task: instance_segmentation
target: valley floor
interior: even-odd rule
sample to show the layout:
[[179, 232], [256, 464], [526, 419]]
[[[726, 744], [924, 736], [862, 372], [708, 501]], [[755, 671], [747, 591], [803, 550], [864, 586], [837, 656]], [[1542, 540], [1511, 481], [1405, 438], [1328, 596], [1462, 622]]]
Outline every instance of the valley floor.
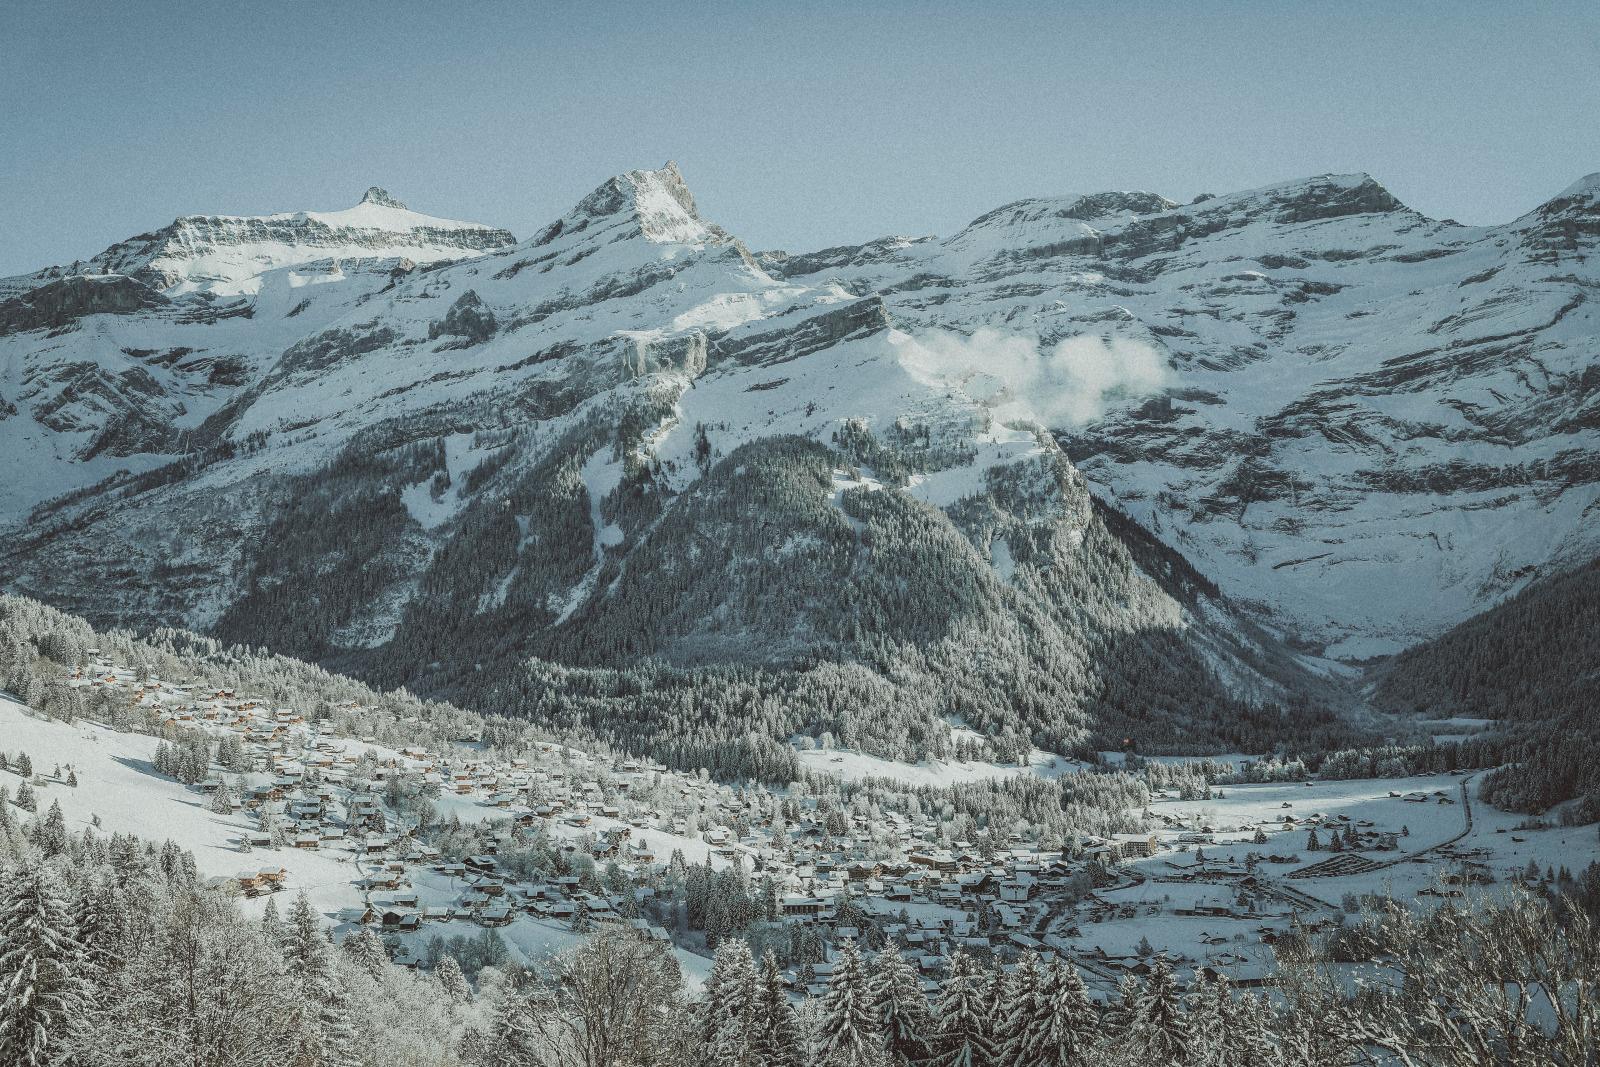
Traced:
[[[844, 900], [877, 917], [929, 974], [937, 973], [941, 956], [956, 947], [985, 952], [1041, 947], [1074, 961], [1095, 994], [1111, 999], [1122, 975], [1144, 973], [1158, 952], [1184, 971], [1214, 970], [1247, 987], [1272, 983], [1275, 942], [1299, 930], [1328, 930], [1347, 920], [1361, 898], [1377, 894], [1423, 907], [1511, 882], [1533, 868], [1579, 868], [1600, 856], [1594, 827], [1529, 829], [1526, 819], [1493, 809], [1476, 796], [1481, 776], [1466, 773], [1385, 780], [1318, 781], [1217, 787], [1214, 800], [1181, 800], [1158, 793], [1145, 815], [1151, 831], [1096, 843], [1079, 860], [1014, 846], [987, 860], [956, 847], [947, 853], [911, 837], [904, 860], [871, 862], [849, 829], [835, 849], [806, 846], [816, 858], [784, 875], [784, 917], [813, 929], [828, 955], [851, 930], [833, 917]], [[564, 884], [517, 881], [492, 859], [446, 862], [398, 832], [391, 841], [359, 831], [305, 847], [241, 848], [259, 824], [249, 809], [219, 815], [206, 792], [156, 772], [157, 737], [41, 717], [12, 699], [0, 698], [0, 750], [31, 756], [39, 811], [58, 801], [73, 832], [90, 825], [156, 842], [170, 838], [193, 853], [201, 873], [241, 898], [246, 914], [259, 914], [272, 894], [249, 891], [261, 871], [278, 871], [278, 892], [305, 893], [338, 936], [375, 922], [415, 961], [430, 937], [476, 936], [479, 926], [496, 926], [515, 960], [532, 962], [582, 941], [570, 901], [605, 909], [606, 899]], [[330, 782], [365, 753], [385, 765], [444, 781], [433, 803], [437, 822], [535, 821], [564, 846], [588, 851], [609, 837], [628, 843], [618, 855], [629, 869], [645, 870], [679, 850], [690, 863], [774, 862], [753, 836], [741, 840], [718, 825], [689, 828], [660, 813], [573, 798], [565, 816], [508, 804], [507, 782], [545, 781], [545, 771], [475, 765], [473, 745], [434, 755], [321, 734], [314, 725], [274, 719], [287, 714], [218, 701], [209, 716], [233, 706], [231, 730], [257, 736], [241, 717], [255, 716], [274, 731], [272, 770], [225, 776], [245, 795], [285, 785], [294, 761], [331, 763]], [[808, 767], [852, 781], [871, 775], [928, 785], [1024, 773], [1053, 776], [1078, 767], [1038, 751], [1027, 768], [979, 762], [909, 766], [830, 749], [802, 753]], [[567, 749], [550, 754], [581, 780], [660, 771], [592, 765], [587, 755]], [[702, 941], [679, 932], [675, 952], [691, 986], [703, 981], [709, 967]], [[669, 775], [650, 779], [684, 796], [727, 788]], [[1326, 852], [1307, 848], [1313, 831], [1324, 846], [1335, 833], [1353, 846]], [[358, 794], [340, 795], [349, 816], [321, 824], [357, 824]], [[0, 777], [13, 794], [20, 784], [14, 766]], [[797, 980], [824, 982], [826, 963]], [[113, 670], [93, 684], [127, 685]], [[315, 791], [291, 786], [291, 805]], [[225, 735], [231, 727], [212, 720], [204, 729]], [[506, 904], [503, 923], [491, 919], [501, 901]], [[832, 860], [850, 870], [824, 873]]]

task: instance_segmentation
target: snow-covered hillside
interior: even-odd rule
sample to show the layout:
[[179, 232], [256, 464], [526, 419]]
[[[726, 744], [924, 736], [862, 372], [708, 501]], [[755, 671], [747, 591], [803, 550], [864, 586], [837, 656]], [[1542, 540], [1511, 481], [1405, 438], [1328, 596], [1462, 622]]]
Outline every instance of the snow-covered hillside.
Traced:
[[[1468, 227], [1411, 212], [1367, 175], [1331, 175], [1178, 205], [1143, 192], [1024, 201], [990, 212], [948, 240], [889, 240], [802, 256], [762, 255], [761, 263], [789, 280], [834, 280], [858, 294], [879, 293], [902, 328], [974, 335], [963, 355], [975, 366], [1018, 363], [1000, 347], [1022, 337], [1039, 355], [1019, 368], [1033, 388], [1027, 403], [1047, 420], [1091, 482], [1274, 623], [1343, 657], [1385, 653], [1437, 632], [1539, 575], [1592, 557], [1600, 545], [1588, 514], [1600, 498], [1596, 415], [1600, 327], [1591, 302], [1600, 225], [1600, 177], [1589, 176], [1523, 218], [1499, 227]], [[1154, 398], [1097, 392], [1133, 367], [1135, 346], [1153, 348], [1165, 370]], [[1128, 346], [1089, 363], [1056, 346], [1085, 334]]]
[[[1184, 722], [1236, 720], [1230, 701], [1278, 699], [1298, 671], [1266, 635], [1241, 624], [1206, 581], [1141, 532], [1097, 507], [1046, 425], [1017, 403], [1017, 382], [947, 358], [948, 340], [902, 328], [881, 299], [827, 279], [778, 277], [699, 212], [675, 166], [613, 178], [527, 242], [428, 268], [382, 258], [264, 269], [236, 298], [171, 289], [151, 308], [79, 315], [50, 330], [17, 329], [5, 338], [9, 395], [29, 406], [0, 425], [10, 447], [38, 459], [18, 481], [14, 517], [55, 491], [76, 490], [29, 512], [3, 567], [11, 585], [106, 619], [175, 623], [325, 661], [358, 656], [367, 675], [485, 705], [529, 699], [506, 669], [519, 655], [584, 668], [623, 668], [654, 658], [685, 669], [736, 663], [789, 668], [811, 657], [841, 665], [829, 688], [877, 690], [887, 723], [916, 719], [910, 731], [885, 726], [879, 754], [921, 756], [943, 744], [939, 715], [975, 717], [987, 732], [1026, 728], [1058, 750], [1084, 742], [1093, 727], [1168, 736]], [[821, 702], [814, 673], [780, 704], [805, 716], [774, 728], [785, 737]], [[79, 601], [58, 576], [88, 566], [114, 594]]]
[[[156, 769], [157, 736], [117, 731], [87, 719], [69, 725], [0, 695], [0, 751], [29, 757], [36, 773], [28, 780], [40, 812], [59, 803], [69, 833], [125, 834], [156, 845], [169, 840], [193, 854], [198, 872], [217, 890], [239, 897], [246, 914], [258, 914], [276, 897], [280, 909], [302, 892], [340, 939], [360, 929], [370, 908], [400, 907], [409, 923], [383, 923], [413, 961], [421, 957], [426, 938], [458, 932], [469, 910], [460, 902], [472, 896], [477, 874], [407, 841], [408, 853], [389, 836], [358, 833], [354, 818], [342, 815], [352, 804], [351, 782], [342, 769], [364, 755], [419, 777], [433, 764], [348, 738], [319, 737], [314, 729], [295, 727], [292, 754], [300, 759], [334, 758], [334, 769], [325, 779], [330, 801], [316, 843], [302, 848], [289, 802], [236, 804], [232, 813], [214, 811], [217, 782], [254, 794], [300, 779], [304, 767], [293, 757], [275, 762], [275, 768], [235, 775], [219, 772], [202, 788], [187, 786]], [[642, 825], [637, 827], [597, 814], [580, 828], [570, 819], [545, 819], [555, 840], [574, 846], [595, 836], [626, 830], [633, 856], [667, 857], [678, 850], [692, 863], [730, 863], [704, 840]], [[583, 933], [571, 929], [571, 908], [525, 907], [519, 898], [517, 910], [499, 930], [514, 959], [535, 964], [582, 941]], [[513, 819], [530, 812], [522, 803], [512, 810], [487, 802], [488, 794], [474, 783], [471, 790], [439, 797], [438, 818], [469, 823]], [[243, 842], [264, 837], [263, 809], [273, 810], [279, 823], [290, 827], [288, 843], [249, 848]], [[194, 694], [156, 685], [142, 699], [153, 706], [189, 707]], [[563, 770], [599, 775], [603, 769], [585, 754], [570, 750], [563, 759], [550, 759]], [[216, 740], [237, 732], [217, 721], [186, 720], [183, 728], [200, 729]], [[679, 960], [695, 985], [707, 967], [704, 959], [680, 948]], [[23, 781], [14, 773], [0, 772], [0, 784], [13, 794]], [[389, 865], [398, 864], [405, 874], [387, 893]], [[121, 686], [131, 688], [133, 679], [123, 672]]]
[[[1263, 743], [1241, 708], [1321, 685], [1283, 646], [1356, 658], [1430, 635], [1532, 576], [1597, 548], [1584, 514], [1596, 501], [1594, 325], [1587, 302], [1600, 184], [1587, 180], [1511, 225], [1473, 229], [1416, 215], [1365, 175], [1318, 177], [1181, 206], [1146, 192], [1028, 200], [989, 212], [948, 240], [895, 238], [804, 255], [756, 254], [703, 216], [673, 165], [614, 177], [530, 239], [414, 215], [378, 190], [349, 212], [190, 222], [82, 266], [16, 281], [0, 310], [0, 449], [29, 460], [0, 472], [13, 537], [0, 558], [0, 581], [106, 621], [184, 624], [470, 702], [592, 722], [625, 695], [594, 672], [556, 684], [546, 670], [771, 669], [757, 703], [805, 715], [770, 724], [779, 739], [850, 703], [872, 703], [895, 726], [871, 744], [886, 759], [937, 755], [946, 715], [1068, 752], [1097, 729], [1158, 740], [1194, 722], [1211, 748]], [[575, 705], [542, 706], [564, 685]]]

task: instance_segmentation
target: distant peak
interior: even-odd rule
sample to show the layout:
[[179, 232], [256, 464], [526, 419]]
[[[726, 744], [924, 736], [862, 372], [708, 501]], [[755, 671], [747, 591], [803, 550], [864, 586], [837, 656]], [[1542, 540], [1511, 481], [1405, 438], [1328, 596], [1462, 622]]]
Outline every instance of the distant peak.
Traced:
[[1581, 178], [1561, 192], [1555, 199], [1562, 200], [1584, 198], [1600, 196], [1600, 172], [1595, 172]]
[[1060, 211], [1061, 216], [1087, 221], [1119, 215], [1138, 215], [1155, 213], [1171, 209], [1178, 206], [1175, 202], [1154, 193], [1139, 191], [1108, 191], [1078, 197]]
[[375, 205], [403, 210], [407, 210], [407, 204], [393, 197], [383, 188], [376, 186], [371, 186], [362, 197], [361, 203], [366, 204], [370, 203]]
[[1367, 173], [1332, 174], [1328, 173], [1258, 188], [1214, 199], [1228, 211], [1235, 205], [1262, 205], [1280, 223], [1309, 222], [1360, 214], [1408, 211], [1405, 205]]
[[[609, 179], [576, 206], [572, 215], [588, 219], [622, 216], [630, 217], [642, 236], [651, 241], [697, 244], [705, 242], [720, 243], [728, 239], [725, 233], [699, 216], [693, 197], [675, 163], [668, 161], [661, 169], [631, 171]], [[549, 228], [538, 242], [543, 244], [568, 229], [567, 221], [563, 220]]]

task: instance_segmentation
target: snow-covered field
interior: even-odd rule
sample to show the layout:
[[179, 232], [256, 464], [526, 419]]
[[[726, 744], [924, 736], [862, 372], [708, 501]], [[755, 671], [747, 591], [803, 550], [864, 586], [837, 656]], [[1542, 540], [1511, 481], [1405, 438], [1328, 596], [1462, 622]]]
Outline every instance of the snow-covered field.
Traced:
[[[1160, 834], [1164, 851], [1125, 866], [1126, 879], [1119, 887], [1102, 890], [1051, 926], [1051, 941], [1094, 965], [1099, 952], [1133, 958], [1142, 942], [1158, 953], [1243, 974], [1262, 974], [1272, 971], [1271, 938], [1290, 929], [1292, 915], [1313, 927], [1339, 921], [1346, 898], [1373, 894], [1431, 908], [1447, 895], [1495, 893], [1529, 867], [1579, 870], [1600, 858], [1600, 841], [1595, 825], [1528, 830], [1526, 817], [1493, 809], [1477, 798], [1482, 776], [1464, 772], [1391, 779], [1223, 786], [1216, 800], [1156, 802], [1150, 811], [1172, 824]], [[1330, 824], [1399, 835], [1397, 850], [1308, 851], [1309, 824], [1314, 822], [1325, 847]], [[1291, 878], [1290, 873], [1340, 856], [1363, 857], [1373, 869], [1335, 876]], [[1289, 862], [1262, 861], [1254, 870], [1258, 888], [1246, 889], [1236, 873], [1251, 853]], [[1484, 873], [1490, 881], [1465, 889], [1448, 883], [1467, 869]], [[1204, 833], [1210, 840], [1198, 844], [1204, 861], [1196, 861], [1193, 843], [1179, 841], [1184, 834]], [[1470, 800], [1471, 828], [1462, 836], [1468, 820], [1461, 800], [1463, 782]], [[1266, 843], [1253, 841], [1258, 827], [1266, 833]], [[1178, 914], [1210, 907], [1213, 914]]]
[[[808, 770], [833, 776], [847, 782], [858, 782], [867, 778], [891, 780], [915, 787], [935, 787], [967, 782], [1014, 777], [1023, 774], [1052, 778], [1083, 769], [1084, 763], [1037, 748], [1032, 748], [1027, 765], [980, 760], [925, 760], [914, 763], [893, 760], [835, 746], [807, 748], [797, 744], [800, 763]], [[949, 722], [951, 742], [985, 746], [986, 739], [957, 718]]]
[[[292, 848], [240, 850], [241, 836], [255, 824], [242, 813], [223, 815], [210, 812], [207, 796], [155, 771], [153, 761], [159, 738], [117, 731], [85, 721], [70, 725], [35, 714], [11, 697], [0, 694], [0, 750], [12, 755], [26, 751], [32, 762], [40, 814], [58, 801], [72, 833], [94, 825], [103, 834], [126, 833], [150, 842], [172, 841], [193, 852], [201, 876], [229, 878], [245, 871], [282, 867], [286, 873], [278, 907], [302, 891], [333, 927], [342, 911], [361, 906], [366, 895], [353, 882], [374, 868], [346, 850], [326, 847], [311, 851]], [[515, 955], [528, 962], [567, 949], [582, 939], [568, 924], [520, 914], [499, 932]], [[465, 884], [431, 872], [415, 871], [411, 882], [420, 907], [453, 903]], [[646, 829], [632, 832], [665, 854], [680, 847], [691, 862], [704, 861], [710, 853], [706, 842]], [[473, 821], [506, 814], [470, 797], [440, 796], [439, 815]], [[691, 985], [703, 980], [710, 961], [680, 948], [675, 951]], [[477, 932], [473, 923], [427, 924], [410, 940]], [[240, 898], [240, 907], [248, 914], [260, 914], [270, 897]], [[14, 769], [0, 772], [0, 782], [13, 797], [21, 781]], [[591, 829], [600, 830], [622, 825], [614, 820], [596, 819]], [[576, 837], [578, 830], [556, 823], [553, 834]], [[349, 742], [350, 747], [391, 755], [377, 746]], [[77, 775], [77, 787], [65, 784], [69, 769]]]
[[[330, 853], [283, 849], [242, 854], [238, 849], [239, 836], [253, 825], [242, 814], [222, 815], [209, 812], [205, 796], [155, 772], [152, 762], [159, 739], [147, 735], [123, 733], [81, 722], [73, 726], [35, 715], [13, 699], [0, 696], [0, 748], [14, 755], [26, 751], [45, 786], [36, 785], [40, 813], [59, 800], [70, 831], [79, 832], [98, 818], [101, 833], [123, 833], [156, 842], [171, 839], [194, 852], [198, 869], [206, 876], [231, 876], [242, 870], [270, 866], [286, 867], [290, 892], [304, 889], [321, 911], [330, 911], [349, 903], [350, 878], [358, 877], [350, 863]], [[13, 770], [0, 773], [0, 780], [14, 796], [20, 780]], [[76, 772], [78, 787], [69, 787], [63, 782], [69, 767]], [[56, 765], [62, 768], [62, 782], [50, 779]]]
[[913, 786], [942, 786], [965, 782], [1011, 777], [1022, 774], [1055, 777], [1083, 768], [1081, 763], [1034, 748], [1028, 766], [980, 761], [949, 761], [935, 760], [912, 763], [890, 760], [853, 750], [819, 748], [799, 751], [799, 761], [808, 770], [832, 775], [848, 782], [855, 782], [871, 777], [892, 780]]

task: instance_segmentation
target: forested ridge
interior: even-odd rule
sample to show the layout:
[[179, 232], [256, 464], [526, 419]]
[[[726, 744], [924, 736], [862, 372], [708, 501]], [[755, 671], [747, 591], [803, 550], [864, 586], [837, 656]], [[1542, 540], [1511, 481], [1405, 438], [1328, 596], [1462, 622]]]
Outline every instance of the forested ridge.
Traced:
[[1401, 653], [1377, 668], [1374, 702], [1395, 713], [1441, 717], [1457, 716], [1498, 720], [1500, 760], [1511, 764], [1489, 776], [1484, 796], [1504, 808], [1538, 813], [1569, 800], [1579, 802], [1565, 817], [1578, 823], [1600, 818], [1600, 619], [1600, 563], [1600, 559], [1535, 583], [1505, 602], [1470, 619], [1436, 639]]
[[[990, 735], [1004, 752], [1043, 748], [1079, 756], [1129, 743], [1154, 752], [1327, 747], [1360, 738], [1330, 707], [1338, 701], [1260, 633], [1209, 631], [1194, 621], [1216, 589], [1178, 554], [1090, 495], [1052, 443], [1036, 461], [990, 470], [978, 492], [942, 511], [893, 488], [833, 484], [861, 453], [911, 470], [930, 461], [917, 450], [894, 449], [856, 426], [834, 448], [802, 437], [771, 436], [701, 460], [704, 470], [682, 487], [639, 444], [664, 413], [658, 395], [646, 391], [531, 448], [519, 436], [483, 438], [497, 449], [466, 477], [476, 495], [436, 547], [426, 547], [392, 486], [427, 482], [440, 492], [451, 488], [437, 437], [376, 449], [375, 437], [320, 471], [298, 477], [266, 536], [275, 551], [260, 557], [215, 629], [222, 637], [312, 659], [375, 682], [648, 748], [673, 764], [727, 771], [796, 734], [831, 735], [888, 759], [946, 757], [950, 718]], [[582, 471], [608, 461], [621, 467], [614, 489], [592, 502]], [[375, 630], [374, 606], [397, 603], [392, 621]], [[989, 558], [998, 552], [1011, 562], [1003, 575]]]
[[1435, 639], [1397, 654], [1379, 669], [1374, 698], [1391, 711], [1445, 717], [1453, 715], [1522, 721], [1543, 721], [1595, 710], [1600, 690], [1600, 558], [1533, 584], [1508, 600], [1468, 620]]

